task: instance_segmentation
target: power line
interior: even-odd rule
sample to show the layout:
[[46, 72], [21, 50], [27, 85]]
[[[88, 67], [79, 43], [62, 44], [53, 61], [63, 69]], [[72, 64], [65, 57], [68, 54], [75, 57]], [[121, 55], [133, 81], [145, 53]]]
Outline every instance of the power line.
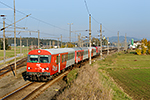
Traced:
[[84, 0], [87, 12], [88, 12], [89, 15], [90, 13], [88, 7], [86, 0]]
[[[84, 0], [87, 12], [89, 13], [87, 14], [90, 14], [88, 6], [86, 0]], [[96, 20], [93, 16], [91, 16], [94, 21], [98, 24], [102, 24], [100, 22]], [[103, 25], [104, 28], [108, 31], [114, 33], [114, 32], [108, 29]]]
[[103, 26], [105, 29], [106, 30], [112, 33], [117, 33], [108, 29], [103, 25]]
[[[44, 21], [34, 17], [30, 16], [31, 18], [41, 22], [51, 26], [65, 31], [69, 31], [66, 29], [61, 28], [57, 26], [56, 26]], [[12, 7], [0, 1], [0, 3], [12, 9], [14, 9]], [[24, 15], [28, 15], [24, 13], [16, 9], [15, 8], [16, 11]]]
[[92, 15], [92, 19], [97, 23], [100, 24], [102, 23], [98, 22]]

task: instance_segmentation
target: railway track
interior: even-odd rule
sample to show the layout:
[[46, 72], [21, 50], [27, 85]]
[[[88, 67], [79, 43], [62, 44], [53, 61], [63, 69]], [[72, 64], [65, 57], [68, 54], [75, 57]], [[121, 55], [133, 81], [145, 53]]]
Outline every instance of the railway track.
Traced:
[[[70, 69], [66, 71], [62, 73], [61, 73], [57, 76], [56, 76], [51, 80], [47, 82], [29, 82], [26, 84], [11, 92], [4, 96], [0, 98], [2, 100], [19, 100], [17, 99], [21, 100], [19, 99], [26, 100], [30, 100], [35, 98], [45, 91], [46, 89], [56, 82], [61, 79], [65, 76], [70, 72]], [[77, 67], [79, 67], [87, 63], [88, 61], [88, 60], [79, 64], [74, 67], [73, 68], [73, 69]], [[111, 48], [110, 53], [115, 52], [118, 50], [116, 49], [112, 49]], [[107, 50], [103, 50], [103, 54], [105, 55], [107, 54]], [[96, 59], [100, 57], [96, 57], [91, 61], [94, 62], [96, 61], [94, 60], [98, 60]], [[21, 62], [19, 63], [25, 62], [24, 60]], [[17, 64], [21, 66], [18, 62]]]
[[70, 70], [69, 70], [67, 71], [66, 71], [55, 77], [54, 79], [47, 82], [29, 82], [26, 84], [11, 92], [4, 96], [0, 98], [2, 100], [21, 100], [19, 99], [24, 100], [30, 100], [35, 98], [39, 95], [45, 90], [49, 87], [56, 82], [61, 79], [68, 74]]
[[[15, 64], [13, 63], [11, 64], [10, 64], [0, 69], [0, 77], [11, 71], [13, 71], [15, 68]], [[22, 58], [22, 59], [17, 61], [16, 63], [16, 67], [17, 69], [25, 65], [27, 60], [27, 57], [26, 57]]]
[[[13, 63], [11, 64], [10, 64], [0, 69], [0, 77], [11, 71], [13, 71], [15, 68], [15, 64]], [[16, 63], [17, 65], [16, 69], [17, 67], [17, 69], [25, 65], [26, 61], [27, 61], [27, 57], [22, 58], [20, 61], [19, 59]], [[117, 48], [110, 48], [109, 51], [114, 51], [112, 50], [117, 51]], [[106, 54], [107, 53], [107, 49], [104, 49], [103, 52], [103, 54]]]

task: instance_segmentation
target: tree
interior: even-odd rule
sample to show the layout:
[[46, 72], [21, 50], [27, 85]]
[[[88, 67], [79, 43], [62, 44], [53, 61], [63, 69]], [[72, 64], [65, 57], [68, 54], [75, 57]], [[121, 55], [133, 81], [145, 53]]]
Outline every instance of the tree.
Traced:
[[94, 36], [91, 41], [92, 46], [97, 46], [97, 44], [100, 45], [100, 42], [98, 38], [94, 38]]
[[1, 38], [0, 40], [0, 50], [2, 50], [2, 45], [1, 47], [2, 43]]
[[108, 43], [106, 38], [102, 40], [103, 44], [102, 42], [103, 45], [107, 45], [107, 43]]
[[67, 43], [67, 46], [70, 48], [74, 47], [75, 45], [71, 43]]
[[148, 50], [148, 54], [150, 54], [150, 41], [146, 42], [148, 43], [147, 46]]
[[147, 39], [143, 38], [141, 42], [146, 46], [148, 45]]
[[[9, 46], [8, 45], [7, 39], [5, 39], [5, 50], [8, 50]], [[3, 40], [1, 43], [1, 50], [3, 50]]]

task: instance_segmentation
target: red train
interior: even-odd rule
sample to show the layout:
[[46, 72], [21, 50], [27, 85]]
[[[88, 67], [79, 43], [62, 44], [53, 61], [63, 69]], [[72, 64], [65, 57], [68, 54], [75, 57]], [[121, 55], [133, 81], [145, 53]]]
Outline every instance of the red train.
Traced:
[[[87, 59], [89, 59], [90, 55], [91, 54], [91, 57], [98, 55], [99, 55], [100, 51], [100, 48], [98, 47], [82, 47], [80, 48], [67, 48], [49, 49], [39, 49], [33, 50], [28, 53], [28, 57], [26, 71], [27, 71], [26, 75], [32, 80], [37, 80], [50, 79], [51, 77], [52, 76], [65, 70], [71, 66], [77, 63], [79, 63]], [[91, 49], [91, 53], [90, 52]]]

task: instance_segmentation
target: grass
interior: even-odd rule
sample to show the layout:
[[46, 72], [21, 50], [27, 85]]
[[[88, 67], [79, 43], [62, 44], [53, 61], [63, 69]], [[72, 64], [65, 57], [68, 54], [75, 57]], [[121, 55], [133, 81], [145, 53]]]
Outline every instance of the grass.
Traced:
[[[126, 54], [122, 53], [116, 54], [113, 55], [108, 57], [102, 61], [99, 62], [99, 65], [102, 66], [98, 69], [100, 70], [106, 73], [108, 74], [104, 76], [110, 75], [115, 81], [118, 85], [122, 87], [125, 92], [135, 99], [150, 99], [150, 79], [150, 56], [148, 55], [135, 55], [135, 54], [133, 51]], [[118, 93], [115, 95], [119, 95]]]
[[[13, 46], [11, 50], [6, 50], [6, 59], [9, 58], [10, 58], [15, 56], [14, 51], [14, 49]], [[27, 52], [27, 47], [22, 47], [22, 52], [25, 57], [27, 54], [28, 51], [29, 53], [29, 49]], [[1, 50], [0, 51], [0, 60], [3, 60], [4, 58], [4, 53], [3, 52], [5, 51]], [[16, 54], [20, 54], [20, 47], [16, 47]], [[15, 60], [11, 60], [10, 62], [9, 60], [9, 63], [13, 61]], [[2, 62], [0, 65], [3, 64]], [[6, 63], [8, 63], [7, 61]], [[20, 57], [19, 56], [19, 58], [20, 58]]]
[[116, 82], [120, 84], [129, 95], [134, 96], [135, 99], [149, 99], [150, 97], [149, 93], [150, 94], [149, 88], [150, 90], [150, 77], [147, 76], [150, 76], [150, 69], [126, 69], [124, 70], [114, 70], [110, 71], [110, 75], [114, 77], [113, 78], [117, 81]]
[[67, 82], [70, 83], [76, 79], [78, 75], [78, 70], [80, 70], [76, 68], [76, 69], [71, 70], [67, 76]]

